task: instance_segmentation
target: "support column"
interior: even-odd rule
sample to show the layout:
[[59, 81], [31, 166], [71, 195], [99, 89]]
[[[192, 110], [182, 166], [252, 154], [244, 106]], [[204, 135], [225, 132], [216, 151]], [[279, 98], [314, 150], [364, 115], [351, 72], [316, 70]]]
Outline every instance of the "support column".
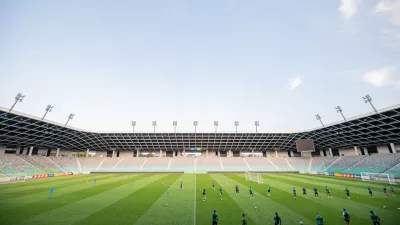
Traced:
[[369, 155], [367, 147], [365, 147], [364, 150], [365, 155]]
[[220, 150], [218, 150], [218, 157], [220, 157]]
[[228, 157], [232, 157], [232, 150], [229, 150], [229, 154]]
[[137, 156], [136, 156], [138, 159], [139, 155], [139, 150], [137, 148]]
[[162, 150], [160, 150], [159, 157], [160, 159], [162, 156]]
[[[89, 149], [87, 149], [86, 152], [86, 159], [89, 155]], [[114, 150], [113, 153], [114, 155]]]
[[330, 148], [329, 147], [329, 152], [331, 157], [333, 157], [332, 149]]
[[390, 143], [390, 147], [391, 147], [393, 153], [396, 153], [396, 151], [394, 143]]
[[354, 146], [354, 148], [356, 155], [359, 155], [358, 147], [356, 146]]
[[31, 146], [29, 150], [29, 154], [27, 155], [32, 156], [33, 148], [35, 147]]
[[59, 156], [60, 149], [58, 148], [57, 148], [56, 157], [60, 157]]
[[173, 151], [173, 157], [175, 157], [175, 151]]
[[252, 157], [254, 157], [254, 150], [252, 150]]
[[323, 157], [324, 157], [324, 154], [323, 150], [320, 150], [320, 156]]
[[116, 157], [115, 156], [115, 150], [112, 150], [112, 158]]
[[279, 151], [275, 150], [275, 157], [278, 157], [278, 152]]
[[207, 148], [206, 153], [206, 157], [208, 157], [209, 150]]
[[292, 150], [290, 152], [290, 157], [294, 157], [294, 154]]

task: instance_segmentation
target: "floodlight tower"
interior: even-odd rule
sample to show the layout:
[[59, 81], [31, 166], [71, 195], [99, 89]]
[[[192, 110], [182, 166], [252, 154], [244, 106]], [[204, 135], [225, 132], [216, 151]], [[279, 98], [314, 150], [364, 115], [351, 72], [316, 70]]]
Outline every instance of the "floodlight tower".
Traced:
[[377, 113], [377, 111], [373, 104], [372, 103], [372, 98], [367, 94], [366, 96], [362, 97], [365, 103], [369, 103], [375, 112]]
[[195, 135], [197, 131], [196, 127], [197, 129], [198, 121], [194, 121], [193, 124], [195, 128]]
[[155, 134], [155, 129], [157, 125], [157, 121], [152, 121], [152, 125], [154, 128], [154, 132]]
[[136, 121], [132, 121], [131, 124], [133, 128], [133, 133], [135, 133], [135, 131]]
[[324, 126], [324, 125], [319, 114], [316, 114], [315, 116], [317, 120], [319, 120], [323, 128]]
[[42, 118], [43, 121], [45, 117], [46, 117], [47, 113], [52, 111], [53, 107], [52, 105], [48, 105], [46, 108], [46, 111], [43, 117]]
[[255, 121], [256, 133], [258, 132], [259, 121]]
[[236, 128], [236, 134], [237, 132], [237, 128], [239, 125], [239, 121], [235, 121], [234, 124]]
[[174, 133], [176, 133], [177, 121], [173, 121], [174, 131]]
[[65, 125], [65, 128], [71, 119], [72, 120], [75, 114], [71, 113], [70, 113], [68, 117], [68, 119]]
[[336, 111], [341, 114], [344, 120], [345, 122], [346, 120], [346, 119], [342, 111], [342, 108], [340, 106], [336, 106], [338, 107], [335, 107]]
[[214, 121], [215, 131], [215, 133], [217, 133], [218, 121]]
[[22, 102], [25, 96], [20, 93], [18, 93], [15, 98], [15, 102], [14, 103], [10, 109], [9, 111], [10, 113], [18, 102]]

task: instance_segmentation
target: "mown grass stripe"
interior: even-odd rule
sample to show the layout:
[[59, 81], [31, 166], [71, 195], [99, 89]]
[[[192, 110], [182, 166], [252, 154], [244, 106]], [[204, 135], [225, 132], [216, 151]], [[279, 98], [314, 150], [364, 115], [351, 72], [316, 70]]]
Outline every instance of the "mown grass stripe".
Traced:
[[[303, 215], [297, 213], [297, 210], [292, 210], [288, 208], [281, 202], [274, 200], [274, 197], [268, 197], [266, 191], [266, 186], [252, 181], [248, 181], [238, 176], [224, 174], [226, 175], [213, 175], [215, 179], [224, 183], [228, 181], [230, 190], [229, 194], [237, 203], [243, 210], [246, 210], [247, 214], [251, 217], [255, 224], [274, 224], [273, 219], [276, 211], [280, 215], [283, 224], [297, 224], [301, 221], [307, 224], [311, 224], [315, 222], [307, 218]], [[251, 201], [248, 196], [250, 196], [249, 191], [250, 185], [253, 189], [254, 197]], [[235, 191], [235, 186], [237, 183], [239, 187], [240, 193], [237, 197]]]
[[[7, 208], [18, 207], [22, 204], [30, 204], [35, 202], [42, 201], [48, 198], [50, 188], [47, 188], [45, 191], [31, 194], [9, 199], [5, 199], [4, 202], [0, 200], [0, 204], [6, 204]], [[82, 181], [81, 182], [71, 185], [71, 184], [57, 188], [55, 188], [55, 192], [53, 193], [53, 197], [56, 197], [68, 194], [67, 195], [80, 190], [93, 187], [93, 184]], [[97, 185], [102, 185], [120, 180], [120, 176], [119, 176], [113, 175], [115, 176], [109, 176], [99, 180]], [[136, 176], [137, 175], [132, 175], [132, 177]]]
[[[320, 211], [324, 210], [325, 217], [329, 219], [328, 223], [333, 223], [331, 222], [337, 221], [338, 224], [340, 220], [336, 214], [340, 216], [342, 208], [346, 208], [348, 212], [352, 215], [353, 220], [352, 224], [366, 224], [369, 222], [368, 213], [372, 209], [382, 217], [386, 217], [394, 213], [390, 211], [382, 208], [372, 207], [367, 206], [356, 201], [353, 201], [336, 197], [333, 193], [333, 199], [329, 199], [325, 197], [325, 191], [321, 183], [310, 184], [306, 184], [288, 179], [283, 179], [282, 177], [271, 175], [263, 175], [264, 179], [264, 182], [267, 182], [275, 186], [279, 186], [283, 191], [288, 193], [287, 196], [292, 196], [292, 191], [293, 187], [296, 187], [298, 195], [298, 200], [292, 200], [293, 204], [298, 204], [299, 200], [308, 202], [306, 206], [310, 209], [314, 204], [316, 210], [321, 209]], [[312, 197], [312, 193], [311, 189], [315, 186], [319, 189], [320, 199], [315, 199]], [[305, 186], [308, 190], [309, 198], [307, 199], [301, 197], [301, 188]], [[291, 205], [287, 205], [287, 207], [291, 207]], [[326, 208], [329, 211], [325, 211]], [[331, 213], [334, 212], [334, 215]]]
[[8, 195], [12, 195], [12, 194], [16, 193], [19, 195], [26, 193], [30, 193], [29, 194], [38, 192], [38, 191], [46, 189], [51, 187], [56, 187], [65, 186], [69, 184], [75, 184], [89, 179], [93, 180], [95, 178], [101, 180], [99, 179], [104, 179], [108, 177], [114, 176], [116, 175], [98, 175], [94, 176], [83, 175], [79, 176], [78, 176], [73, 179], [65, 179], [67, 180], [60, 179], [46, 178], [46, 182], [36, 185], [34, 184], [27, 186], [16, 187], [5, 189], [0, 190], [0, 197], [2, 198]]
[[[169, 180], [164, 179], [163, 185], [167, 186], [167, 189], [154, 203], [138, 220], [134, 225], [150, 225], [148, 224], [157, 225], [171, 224], [178, 225], [193, 225], [194, 222], [193, 213], [193, 194], [195, 190], [194, 181], [194, 176], [190, 175], [181, 175], [175, 182], [171, 184]], [[179, 187], [181, 180], [183, 183], [183, 190], [181, 191]]]
[[[1, 209], [5, 211], [1, 212], [2, 215], [7, 215], [7, 217], [0, 217], [0, 224], [4, 221], [6, 225], [8, 221], [13, 223], [11, 224], [17, 224], [24, 220], [28, 219], [34, 216], [56, 209], [83, 199], [92, 196], [99, 194], [108, 190], [112, 188], [118, 187], [131, 182], [130, 180], [116, 180], [118, 181], [108, 183], [103, 185], [99, 182], [96, 187], [90, 188], [84, 188], [68, 195], [54, 196], [52, 200], [47, 199], [31, 204], [23, 205], [16, 210], [12, 208], [7, 208], [6, 205], [1, 205]], [[23, 211], [25, 213], [19, 213]]]
[[[89, 224], [104, 224], [104, 220], [109, 224], [115, 224], [122, 225], [127, 224], [131, 225], [135, 223], [151, 206], [165, 191], [168, 187], [163, 185], [164, 178], [163, 180], [162, 178], [154, 182], [141, 189], [136, 192], [132, 193], [124, 198], [120, 200], [115, 202], [107, 207], [102, 209], [80, 221], [74, 224], [88, 225]], [[180, 175], [174, 174], [169, 175], [160, 175], [173, 183]]]
[[[135, 177], [131, 175], [123, 177], [129, 181], [135, 179], [134, 187], [130, 182], [126, 183], [123, 185], [115, 187], [110, 185], [108, 190], [97, 195], [91, 196], [78, 201], [60, 208], [55, 209], [41, 214], [24, 221], [23, 221], [22, 225], [34, 225], [38, 224], [43, 225], [67, 225], [75, 223], [80, 221], [102, 209], [103, 209], [133, 193], [138, 191], [155, 181], [159, 180], [163, 176], [159, 175], [153, 176], [149, 183], [147, 176], [143, 175]], [[65, 218], [65, 212], [68, 212], [68, 216]]]
[[[242, 213], [248, 214], [248, 210], [252, 210], [253, 209], [244, 210], [236, 203], [228, 193], [230, 190], [226, 184], [216, 181], [216, 191], [213, 191], [212, 186], [213, 177], [209, 175], [197, 175], [197, 185], [196, 185], [198, 193], [197, 198], [196, 220], [198, 225], [207, 224], [211, 224], [212, 220], [212, 214], [214, 209], [218, 211], [219, 217], [218, 224], [224, 225], [241, 224], [241, 219]], [[202, 191], [203, 187], [207, 189], [207, 199], [204, 203], [202, 200]], [[223, 190], [223, 200], [220, 200], [219, 191], [220, 185]], [[248, 224], [255, 224], [251, 217], [246, 216], [248, 220]]]
[[[54, 187], [57, 190], [83, 184], [91, 184], [94, 182], [92, 181], [88, 181], [86, 180], [90, 177], [86, 177], [84, 180], [83, 177], [74, 181], [70, 181], [65, 183], [58, 182], [54, 184], [50, 179], [47, 184], [47, 185], [36, 188], [34, 188], [27, 190], [20, 190], [17, 192], [6, 193], [3, 195], [1, 195], [1, 199], [0, 202], [4, 201], [8, 202], [13, 200], [10, 199], [16, 198], [20, 198], [25, 196], [29, 196], [34, 194], [47, 193], [49, 192], [50, 188]], [[117, 177], [118, 176], [115, 175], [111, 176], [103, 176], [91, 177], [92, 179], [96, 179], [100, 182]], [[58, 190], [57, 193], [59, 193]]]

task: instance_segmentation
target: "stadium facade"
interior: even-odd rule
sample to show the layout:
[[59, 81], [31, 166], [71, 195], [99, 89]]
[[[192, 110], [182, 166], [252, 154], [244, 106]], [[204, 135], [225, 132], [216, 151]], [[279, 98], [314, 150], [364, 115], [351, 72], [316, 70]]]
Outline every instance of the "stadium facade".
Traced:
[[6, 109], [0, 107], [0, 148], [13, 148], [30, 155], [32, 148], [48, 149], [52, 151], [58, 149], [77, 151], [131, 151], [138, 152], [142, 151], [153, 152], [169, 151], [174, 153], [193, 151], [227, 153], [231, 157], [236, 152], [266, 152], [270, 151], [281, 152], [291, 152], [296, 151], [295, 141], [299, 139], [313, 139], [316, 150], [326, 155], [332, 155], [332, 150], [337, 152], [338, 148], [354, 148], [356, 152], [365, 149], [372, 146], [388, 146], [389, 151], [395, 153], [397, 147], [396, 143], [400, 143], [400, 104], [381, 110], [352, 118], [339, 122], [314, 129], [299, 132], [287, 133], [122, 133], [92, 132], [69, 127], [56, 123], [14, 111], [10, 112]]

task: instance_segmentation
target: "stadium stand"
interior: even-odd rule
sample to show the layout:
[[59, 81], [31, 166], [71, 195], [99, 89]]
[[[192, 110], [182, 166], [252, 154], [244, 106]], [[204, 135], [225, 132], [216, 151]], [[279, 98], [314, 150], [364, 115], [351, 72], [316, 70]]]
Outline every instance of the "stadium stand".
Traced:
[[97, 171], [111, 171], [115, 167], [120, 164], [119, 162], [121, 161], [121, 163], [126, 159], [124, 158], [118, 158], [104, 157], [102, 162], [101, 162]]
[[333, 162], [339, 158], [340, 157], [313, 157], [312, 159], [310, 171], [321, 172], [327, 169]]
[[66, 171], [69, 172], [77, 173], [78, 171], [77, 158], [67, 157], [50, 157], [51, 159], [52, 160]]
[[362, 161], [353, 165], [352, 167], [347, 169], [342, 172], [344, 173], [348, 173], [355, 174], [359, 175], [361, 172], [382, 173], [383, 173], [394, 166], [400, 162], [400, 153], [396, 153], [392, 154], [391, 153], [388, 153], [384, 154], [373, 154]]
[[243, 159], [250, 165], [251, 170], [256, 171], [277, 171], [277, 170], [266, 158], [262, 158], [254, 157], [256, 158], [250, 157], [246, 158]]
[[96, 157], [92, 157], [94, 158], [89, 157], [87, 158], [78, 158], [78, 159], [80, 163], [81, 168], [81, 172], [88, 171], [96, 171], [96, 170], [100, 164], [103, 159], [104, 158]]
[[42, 173], [42, 172], [39, 168], [35, 167], [31, 164], [19, 157], [15, 155], [6, 154], [2, 154], [1, 156], [0, 154], [0, 169], [1, 173], [6, 174], [11, 174], [24, 173], [29, 175], [33, 174]]
[[[115, 164], [113, 170], [111, 166], [112, 171], [139, 171], [144, 162], [148, 159], [146, 158], [135, 158], [131, 157], [133, 158], [123, 158], [123, 160], [119, 162], [118, 163], [117, 161], [118, 165]], [[102, 168], [105, 166], [105, 162], [104, 161]], [[112, 160], [114, 159], [107, 159], [107, 161]]]
[[384, 172], [390, 174], [394, 174], [394, 175], [396, 179], [400, 179], [400, 163], [396, 164], [394, 167], [390, 168], [388, 171]]
[[197, 157], [196, 167], [196, 171], [202, 172], [209, 171], [222, 171], [222, 169], [220, 159], [219, 157], [210, 157], [208, 158], [202, 157], [198, 158]]
[[167, 159], [155, 157], [150, 157], [149, 159], [148, 157], [144, 165], [141, 169], [143, 171], [166, 171], [168, 170], [168, 166], [172, 158]]
[[340, 157], [338, 161], [337, 159], [330, 167], [326, 169], [326, 172], [342, 172], [342, 171], [347, 169], [356, 163], [364, 159], [367, 156], [347, 156], [345, 157]]
[[189, 157], [184, 157], [182, 158], [172, 158], [172, 161], [170, 166], [169, 171], [178, 171], [193, 172], [195, 167], [194, 168], [195, 158]]
[[46, 173], [50, 173], [63, 172], [63, 170], [56, 165], [53, 161], [44, 156], [31, 156], [22, 155], [18, 156], [25, 160], [29, 163]]
[[309, 164], [310, 162], [310, 158], [294, 157], [296, 158], [288, 158], [289, 163], [290, 163], [295, 171], [308, 171]]
[[245, 161], [241, 158], [221, 158], [224, 170], [225, 171], [248, 171], [249, 169]]
[[271, 157], [270, 159], [273, 163], [275, 165], [282, 171], [292, 171], [292, 169], [289, 165], [286, 160], [286, 158], [277, 158]]

